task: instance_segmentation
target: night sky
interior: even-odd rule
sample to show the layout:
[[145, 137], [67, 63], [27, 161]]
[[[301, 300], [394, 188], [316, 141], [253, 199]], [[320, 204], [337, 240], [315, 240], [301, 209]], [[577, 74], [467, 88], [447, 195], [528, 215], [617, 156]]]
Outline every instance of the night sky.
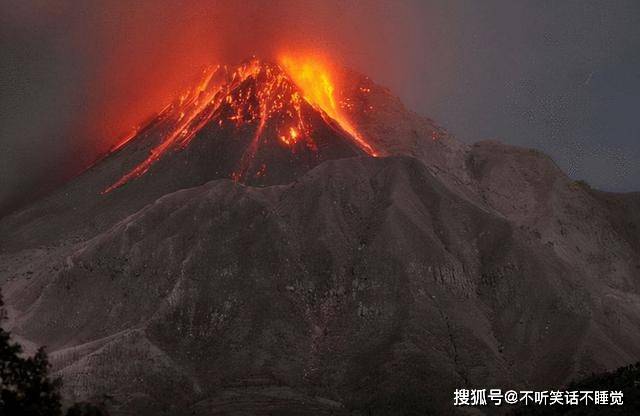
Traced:
[[238, 61], [252, 54], [266, 55], [282, 46], [312, 45], [397, 92], [409, 108], [430, 117], [466, 143], [495, 138], [511, 144], [537, 148], [551, 155], [571, 177], [585, 180], [597, 188], [614, 191], [640, 191], [640, 131], [637, 120], [640, 110], [640, 2], [636, 0], [598, 1], [487, 1], [289, 1], [172, 1], [166, 0], [131, 2], [122, 0], [85, 2], [34, 0], [4, 0], [0, 6], [0, 212], [24, 203], [73, 176], [111, 145], [138, 120], [163, 104], [203, 63], [219, 61]]

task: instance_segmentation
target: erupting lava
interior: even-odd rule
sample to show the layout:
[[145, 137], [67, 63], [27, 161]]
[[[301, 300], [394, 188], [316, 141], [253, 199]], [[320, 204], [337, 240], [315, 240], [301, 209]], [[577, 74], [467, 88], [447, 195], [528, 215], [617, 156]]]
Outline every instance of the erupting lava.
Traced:
[[[266, 141], [263, 137], [268, 122], [279, 144], [295, 152], [304, 148], [311, 151], [317, 151], [317, 145], [313, 137], [314, 132], [303, 107], [311, 107], [319, 112], [328, 125], [335, 126], [363, 152], [372, 156], [377, 156], [376, 152], [361, 136], [341, 111], [334, 94], [335, 85], [326, 67], [317, 60], [309, 59], [296, 60], [290, 57], [283, 57], [278, 64], [267, 63], [254, 58], [234, 68], [219, 66], [207, 68], [197, 86], [187, 91], [174, 102], [161, 111], [152, 123], [164, 126], [162, 140], [150, 152], [149, 156], [117, 181], [102, 192], [107, 193], [144, 174], [157, 161], [170, 150], [180, 150], [186, 147], [199, 131], [208, 123], [216, 123], [220, 128], [230, 124], [238, 128], [255, 125], [255, 132], [231, 177], [239, 182], [245, 178], [254, 161], [257, 150]], [[146, 129], [137, 128], [113, 148], [112, 152], [119, 151], [136, 138], [144, 135]], [[262, 166], [258, 173], [262, 176], [266, 167]]]
[[300, 59], [295, 59], [290, 56], [286, 55], [279, 60], [282, 66], [296, 84], [303, 92], [305, 100], [320, 109], [327, 115], [339, 123], [342, 128], [350, 134], [361, 148], [367, 153], [372, 156], [378, 156], [374, 150], [361, 136], [346, 117], [342, 113], [336, 102], [335, 93], [335, 85], [326, 66], [320, 60], [308, 58]]

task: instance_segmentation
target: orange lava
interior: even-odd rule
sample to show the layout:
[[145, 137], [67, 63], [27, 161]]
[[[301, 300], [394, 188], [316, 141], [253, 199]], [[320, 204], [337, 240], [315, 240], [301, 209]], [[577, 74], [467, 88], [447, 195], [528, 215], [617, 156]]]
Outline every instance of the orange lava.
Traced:
[[[306, 102], [321, 113], [322, 117], [333, 119], [353, 140], [356, 145], [371, 156], [377, 156], [376, 152], [358, 133], [345, 116], [341, 113], [334, 97], [335, 86], [325, 66], [314, 60], [295, 60], [287, 56], [281, 60], [280, 65], [266, 63], [254, 58], [232, 69], [226, 66], [211, 67], [205, 70], [199, 85], [187, 91], [177, 100], [162, 111], [156, 119], [161, 119], [170, 127], [160, 143], [153, 148], [147, 158], [102, 192], [108, 193], [147, 172], [149, 168], [169, 151], [184, 149], [205, 124], [215, 120], [220, 127], [229, 122], [237, 128], [244, 126], [255, 126], [255, 133], [231, 176], [235, 180], [243, 180], [251, 168], [262, 141], [261, 137], [268, 121], [274, 122], [277, 143], [295, 150], [296, 146], [303, 145], [313, 151], [317, 150], [310, 127], [303, 116], [302, 104]], [[124, 138], [111, 151], [119, 151], [135, 138], [142, 129], [138, 128]], [[262, 167], [259, 174], [264, 174], [266, 167]]]
[[315, 107], [320, 109], [339, 124], [343, 129], [351, 135], [358, 146], [369, 155], [373, 156], [377, 156], [378, 154], [356, 129], [346, 116], [341, 111], [336, 102], [335, 93], [336, 85], [329, 69], [330, 66], [324, 63], [322, 59], [310, 56], [302, 57], [293, 57], [290, 55], [283, 55], [279, 60], [281, 65], [294, 82], [303, 92], [305, 100]]
[[[102, 192], [108, 193], [131, 180], [144, 174], [167, 150], [180, 146], [184, 147], [209, 120], [207, 117], [200, 117], [204, 109], [213, 101], [220, 87], [211, 81], [219, 68], [209, 68], [204, 71], [204, 77], [198, 86], [188, 91], [180, 97], [178, 101], [167, 108], [160, 115], [166, 113], [175, 119], [173, 128], [165, 137], [161, 144], [152, 149], [149, 156], [132, 170]], [[134, 138], [129, 136], [119, 144], [113, 151], [119, 150]]]

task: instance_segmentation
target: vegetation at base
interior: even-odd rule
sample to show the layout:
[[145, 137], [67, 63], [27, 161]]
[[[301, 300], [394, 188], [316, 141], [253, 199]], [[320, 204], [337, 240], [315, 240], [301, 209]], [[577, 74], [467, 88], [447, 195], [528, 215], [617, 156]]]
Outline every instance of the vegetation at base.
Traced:
[[90, 403], [81, 402], [83, 403], [76, 403], [67, 410], [66, 416], [106, 416], [107, 414], [106, 410], [102, 406], [98, 406]]
[[[21, 345], [12, 341], [10, 332], [5, 330], [0, 325], [0, 416], [58, 416], [62, 415], [61, 397], [59, 391], [61, 384], [61, 379], [51, 379], [49, 375], [50, 365], [44, 348], [40, 348], [32, 357], [24, 356]], [[108, 416], [105, 410], [89, 404], [82, 403], [73, 405], [67, 412], [65, 416]], [[0, 324], [4, 322], [7, 316], [2, 298], [2, 294], [0, 291]]]

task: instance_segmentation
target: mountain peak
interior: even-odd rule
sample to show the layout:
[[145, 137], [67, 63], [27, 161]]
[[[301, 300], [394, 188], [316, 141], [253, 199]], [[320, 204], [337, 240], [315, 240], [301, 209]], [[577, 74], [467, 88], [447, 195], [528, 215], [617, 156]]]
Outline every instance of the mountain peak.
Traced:
[[441, 179], [454, 188], [465, 182], [465, 149], [433, 122], [410, 111], [387, 89], [378, 85], [365, 75], [344, 67], [308, 58], [284, 58], [275, 63], [252, 58], [237, 65], [206, 67], [188, 89], [155, 115], [125, 136], [103, 157], [57, 191], [12, 217], [19, 222], [40, 217], [45, 212], [67, 212], [55, 223], [43, 222], [31, 232], [12, 236], [11, 242], [16, 248], [47, 234], [53, 241], [91, 235], [170, 193], [204, 184], [213, 180], [226, 179], [249, 186], [285, 185], [294, 182], [325, 161], [343, 158], [400, 155], [415, 156], [441, 174]]
[[[217, 66], [206, 68], [203, 72], [198, 84], [186, 91], [172, 103], [163, 109], [154, 120], [146, 126], [136, 129], [111, 150], [111, 154], [123, 151], [130, 143], [152, 130], [156, 131], [161, 137], [145, 158], [102, 192], [108, 193], [143, 175], [158, 161], [174, 151], [185, 149], [206, 126], [213, 126], [221, 131], [231, 128], [236, 130], [253, 129], [253, 135], [245, 145], [241, 155], [236, 155], [237, 164], [229, 176], [234, 180], [244, 182], [267, 174], [269, 166], [257, 157], [259, 153], [279, 153], [288, 157], [323, 160], [335, 150], [342, 156], [362, 154], [377, 156], [377, 152], [357, 131], [345, 116], [341, 108], [342, 104], [334, 94], [335, 84], [329, 72], [325, 67], [313, 60], [297, 60], [285, 56], [279, 64], [252, 58], [235, 67]], [[338, 149], [328, 150], [342, 141]], [[269, 151], [266, 146], [276, 148]]]

